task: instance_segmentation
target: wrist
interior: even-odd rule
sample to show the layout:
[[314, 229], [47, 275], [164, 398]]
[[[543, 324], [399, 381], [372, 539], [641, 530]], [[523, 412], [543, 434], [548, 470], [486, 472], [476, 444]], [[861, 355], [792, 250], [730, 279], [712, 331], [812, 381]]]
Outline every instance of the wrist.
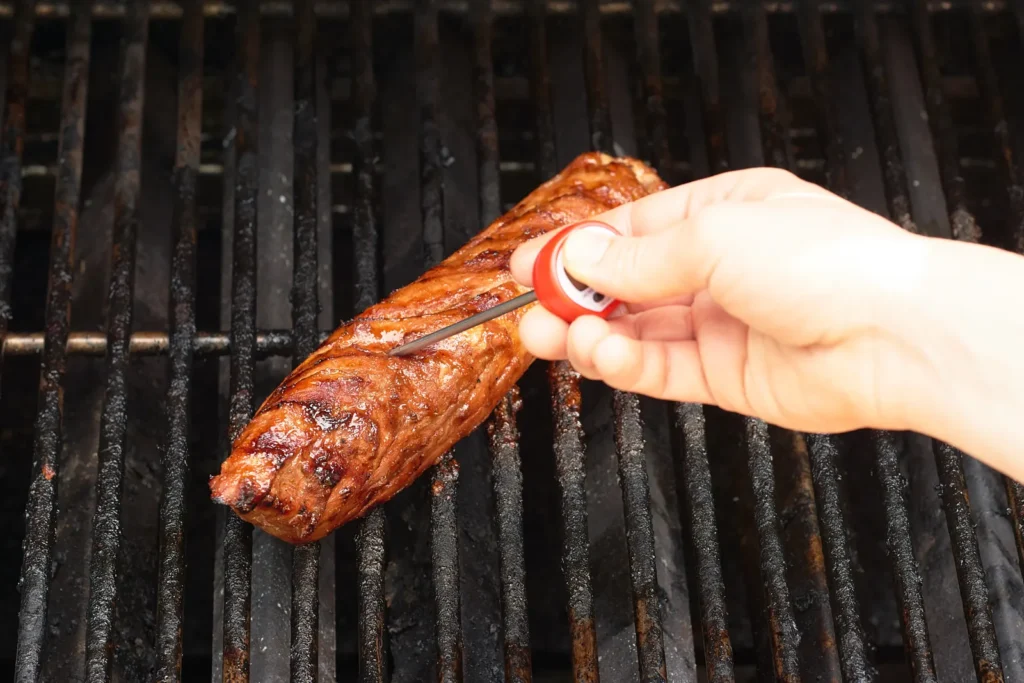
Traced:
[[1024, 258], [1002, 250], [940, 239], [920, 238], [921, 252], [919, 285], [903, 304], [908, 314], [902, 317], [901, 335], [908, 340], [921, 370], [918, 384], [904, 408], [906, 428], [949, 443], [1016, 479], [1024, 480], [1024, 314], [1018, 304], [1019, 293], [1024, 291]]

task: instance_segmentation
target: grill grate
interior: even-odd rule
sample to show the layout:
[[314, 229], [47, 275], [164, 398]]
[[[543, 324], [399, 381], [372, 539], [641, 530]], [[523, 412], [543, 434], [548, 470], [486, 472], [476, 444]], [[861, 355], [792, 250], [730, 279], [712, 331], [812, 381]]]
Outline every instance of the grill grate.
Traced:
[[[62, 386], [67, 360], [64, 349], [68, 333], [72, 250], [76, 233], [81, 173], [89, 29], [88, 19], [79, 17], [69, 43], [69, 55], [83, 60], [77, 68], [69, 68], [62, 108], [60, 151], [65, 163], [59, 173], [50, 275], [51, 287], [48, 295], [46, 312], [47, 332], [40, 386], [38, 415], [36, 421], [33, 470], [27, 509], [26, 539], [20, 582], [21, 600], [16, 669], [17, 679], [28, 680], [37, 676], [46, 625], [46, 601], [54, 533], [55, 502], [62, 443]], [[16, 215], [20, 204], [22, 183], [20, 171], [24, 146], [25, 111], [28, 89], [30, 41], [33, 27], [32, 8], [23, 3], [15, 16], [15, 32], [8, 59], [9, 76], [3, 143], [5, 201], [0, 233], [0, 308], [3, 312], [3, 328], [6, 333], [11, 316], [11, 280], [16, 232]]]
[[145, 2], [132, 5], [126, 14], [120, 81], [119, 134], [114, 195], [114, 242], [108, 298], [108, 317], [105, 396], [100, 425], [96, 511], [93, 519], [92, 550], [89, 579], [89, 599], [86, 650], [86, 675], [89, 680], [109, 679], [111, 669], [112, 631], [117, 575], [117, 558], [121, 544], [120, 522], [127, 430], [127, 378], [129, 359], [129, 340], [132, 324], [141, 172], [140, 168], [145, 64], [149, 28], [148, 6]]
[[181, 69], [178, 92], [180, 104], [177, 125], [178, 150], [174, 171], [177, 192], [174, 217], [176, 240], [172, 259], [170, 357], [171, 371], [167, 395], [168, 426], [160, 517], [160, 566], [157, 603], [157, 680], [172, 680], [181, 669], [183, 656], [182, 642], [185, 581], [185, 522], [186, 490], [189, 471], [189, 437], [193, 390], [191, 377], [196, 334], [196, 312], [195, 308], [197, 223], [196, 204], [198, 169], [201, 160], [202, 92], [204, 45], [204, 25], [200, 3], [191, 3], [183, 16], [180, 49]]
[[[877, 433], [863, 439], [794, 434], [692, 405], [663, 406], [618, 391], [602, 398], [615, 425], [608, 435], [613, 488], [595, 472], [601, 429], [587, 429], [591, 390], [566, 363], [553, 364], [539, 383], [551, 404], [552, 500], [560, 502], [558, 533], [568, 622], [563, 647], [550, 634], [529, 578], [555, 548], [535, 544], [533, 426], [525, 409], [538, 395], [532, 374], [504, 399], [489, 421], [486, 441], [475, 435], [448, 454], [415, 489], [323, 542], [283, 551], [231, 514], [218, 518], [217, 559], [188, 524], [197, 479], [226, 448], [198, 448], [195, 423], [205, 385], [195, 378], [205, 358], [227, 361], [227, 437], [242, 430], [260, 398], [265, 359], [306, 357], [325, 336], [321, 307], [360, 311], [409, 274], [436, 264], [529, 187], [586, 148], [615, 153], [622, 137], [615, 80], [622, 20], [630, 37], [636, 146], [670, 182], [760, 163], [795, 170], [852, 199], [864, 196], [846, 140], [838, 77], [850, 51], [862, 70], [867, 128], [877, 148], [882, 210], [907, 230], [938, 233], [923, 217], [921, 182], [933, 182], [954, 239], [999, 243], [1024, 252], [1024, 203], [1015, 137], [1021, 103], [1008, 94], [991, 25], [1015, 18], [1003, 3], [846, 3], [598, 2], [369, 2], [224, 3], [90, 2], [2, 4], [9, 22], [4, 127], [0, 151], [0, 334], [4, 334], [3, 402], [9, 407], [33, 384], [18, 379], [26, 368], [40, 372], [28, 477], [16, 649], [9, 656], [19, 682], [51, 677], [44, 656], [66, 626], [55, 621], [69, 595], [50, 588], [66, 557], [56, 530], [64, 513], [92, 518], [80, 649], [59, 653], [71, 679], [203, 679], [327, 681], [357, 673], [361, 681], [418, 680], [427, 672], [443, 680], [541, 680], [555, 669], [580, 681], [615, 680], [749, 680], [752, 666], [779, 680], [881, 681], [959, 679], [964, 661], [986, 682], [1013, 679], [1024, 667], [1020, 567], [1024, 565], [1024, 492], [1016, 482], [978, 475], [979, 466], [954, 448], [903, 434]], [[88, 91], [99, 24], [114, 21], [121, 30], [107, 331], [72, 328], [76, 252], [96, 228], [77, 219], [86, 196]], [[147, 61], [166, 23], [177, 30], [177, 99], [168, 331], [138, 329], [136, 274], [142, 259]], [[118, 628], [129, 547], [123, 491], [133, 463], [131, 379], [138, 358], [169, 358], [164, 407], [153, 624], [133, 645]], [[61, 466], [68, 443], [63, 396], [70, 362], [105, 356], [95, 469], [96, 509], [58, 510], [58, 484], [78, 474]], [[291, 329], [265, 329], [256, 313], [269, 256], [263, 236], [267, 158], [287, 145], [290, 191]], [[968, 89], [984, 104], [985, 151], [1010, 218], [983, 236], [975, 216], [987, 206], [965, 176], [969, 159], [949, 83], [957, 49], [941, 23], [949, 16], [968, 21]], [[17, 260], [39, 208], [24, 179], [52, 176], [54, 181], [44, 332], [20, 323]], [[37, 34], [63, 26], [63, 80], [56, 158], [40, 159], [32, 116]], [[864, 567], [862, 509], [852, 503], [850, 449], [873, 453], [889, 567]], [[908, 24], [934, 160], [932, 177], [921, 171], [921, 154], [909, 147], [901, 78], [889, 55]], [[235, 31], [230, 95], [224, 96], [223, 212], [209, 216], [206, 178], [219, 183], [203, 146], [217, 102], [219, 46], [225, 27]], [[224, 221], [230, 331], [205, 330], [203, 231]], [[279, 132], [261, 101], [280, 92], [266, 65], [280, 54], [264, 34], [269, 16], [288, 20], [290, 139], [265, 147], [266, 131]], [[631, 630], [625, 646], [610, 618], [609, 543], [601, 534], [610, 492], [621, 498], [622, 595]], [[675, 416], [683, 542], [667, 523], [665, 483], [650, 473]], [[864, 581], [889, 573], [903, 642], [886, 651]], [[189, 634], [197, 564], [215, 564], [211, 634]], [[414, 213], [423, 234], [403, 232], [402, 212], [385, 201], [407, 179], [419, 194]], [[454, 76], [444, 47], [453, 16], [464, 32], [471, 64]], [[513, 141], [501, 89], [520, 88], [529, 132]], [[794, 94], [791, 60], [778, 36], [798, 32], [805, 92]], [[495, 59], [504, 29], [523, 29], [513, 69]], [[324, 302], [324, 254], [334, 253], [341, 305]], [[415, 86], [403, 99], [378, 79], [385, 60]], [[749, 129], [734, 124], [741, 79], [750, 78]], [[468, 119], [452, 113], [449, 79], [469, 89]], [[948, 554], [922, 548], [934, 535], [935, 514], [944, 514]], [[393, 157], [405, 140], [418, 161], [395, 170]], [[1008, 535], [1004, 541], [978, 518], [1001, 513]], [[383, 129], [412, 121], [407, 140], [381, 139]], [[686, 23], [689, 55], [664, 39]], [[578, 91], [563, 92], [564, 71], [579, 66]], [[340, 59], [325, 36], [344, 24]], [[960, 591], [962, 605], [933, 592], [942, 585]], [[458, 194], [459, 172], [471, 175], [469, 200]], [[970, 649], [960, 663], [953, 647], [965, 631]], [[473, 134], [461, 149], [449, 133], [460, 126]], [[931, 476], [941, 495], [917, 502]], [[387, 52], [409, 37], [410, 60]], [[335, 206], [333, 231], [323, 232], [325, 206]], [[694, 107], [676, 109], [679, 90], [692, 95]], [[284, 613], [291, 632], [266, 626]], [[563, 65], [565, 43], [577, 49], [575, 62]], [[122, 653], [133, 646], [142, 653], [125, 666]], [[348, 138], [338, 154], [338, 120]], [[189, 654], [203, 637], [205, 656]], [[5, 472], [11, 488], [26, 482]], [[922, 509], [941, 499], [942, 513]]]

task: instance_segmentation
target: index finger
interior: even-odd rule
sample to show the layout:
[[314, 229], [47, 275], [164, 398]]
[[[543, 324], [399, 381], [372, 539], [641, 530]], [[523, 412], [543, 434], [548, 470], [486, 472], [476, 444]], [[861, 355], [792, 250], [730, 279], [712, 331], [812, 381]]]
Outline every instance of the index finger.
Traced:
[[[655, 193], [633, 202], [616, 207], [592, 218], [608, 224], [626, 236], [657, 233], [692, 216], [705, 207], [724, 201], [741, 202], [761, 201], [773, 196], [797, 192], [809, 195], [834, 196], [819, 186], [801, 179], [788, 171], [772, 168], [760, 168], [726, 172]], [[547, 242], [569, 226], [565, 226], [524, 243], [512, 255], [509, 266], [514, 279], [524, 286], [532, 287], [532, 267], [538, 253]]]

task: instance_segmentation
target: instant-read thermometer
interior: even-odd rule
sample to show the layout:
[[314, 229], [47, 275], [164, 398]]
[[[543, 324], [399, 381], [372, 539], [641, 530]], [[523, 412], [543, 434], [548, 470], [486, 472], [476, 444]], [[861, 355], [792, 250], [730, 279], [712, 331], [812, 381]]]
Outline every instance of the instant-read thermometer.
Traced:
[[571, 277], [564, 268], [562, 254], [564, 244], [569, 235], [580, 230], [601, 231], [615, 235], [620, 234], [609, 225], [599, 221], [589, 220], [581, 222], [561, 231], [557, 236], [546, 243], [537, 256], [533, 270], [534, 290], [391, 350], [388, 355], [399, 356], [412, 353], [433, 343], [472, 328], [518, 308], [537, 301], [545, 308], [568, 323], [583, 315], [593, 315], [606, 318], [615, 310], [620, 302], [596, 291]]

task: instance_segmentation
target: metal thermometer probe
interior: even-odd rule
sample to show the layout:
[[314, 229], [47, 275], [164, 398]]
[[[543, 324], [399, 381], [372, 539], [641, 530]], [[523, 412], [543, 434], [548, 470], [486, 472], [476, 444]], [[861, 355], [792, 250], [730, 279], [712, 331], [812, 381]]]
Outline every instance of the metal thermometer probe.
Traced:
[[390, 350], [388, 356], [402, 356], [413, 353], [434, 343], [460, 333], [526, 305], [538, 301], [542, 306], [567, 322], [571, 322], [582, 315], [596, 315], [605, 319], [615, 310], [619, 302], [600, 293], [571, 277], [564, 268], [562, 256], [562, 247], [570, 234], [579, 230], [591, 230], [607, 232], [615, 235], [619, 234], [614, 228], [600, 221], [584, 221], [564, 230], [546, 244], [538, 254], [533, 270], [533, 278], [535, 289], [494, 307]]

